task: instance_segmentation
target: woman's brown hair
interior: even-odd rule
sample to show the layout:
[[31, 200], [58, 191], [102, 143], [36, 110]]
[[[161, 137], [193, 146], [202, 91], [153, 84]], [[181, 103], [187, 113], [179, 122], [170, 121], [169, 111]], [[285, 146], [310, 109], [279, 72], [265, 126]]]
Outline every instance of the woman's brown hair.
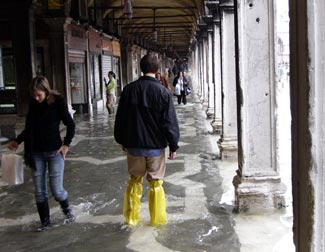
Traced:
[[54, 95], [59, 95], [59, 92], [55, 90], [52, 90], [46, 77], [42, 76], [38, 76], [34, 78], [33, 78], [31, 82], [30, 90], [31, 94], [35, 91], [37, 90], [44, 91], [46, 94], [46, 99], [48, 104], [50, 104], [54, 103], [55, 99], [54, 100]]
[[161, 84], [171, 92], [172, 90], [165, 77], [162, 76], [160, 72], [158, 72], [156, 73], [156, 77], [161, 83]]

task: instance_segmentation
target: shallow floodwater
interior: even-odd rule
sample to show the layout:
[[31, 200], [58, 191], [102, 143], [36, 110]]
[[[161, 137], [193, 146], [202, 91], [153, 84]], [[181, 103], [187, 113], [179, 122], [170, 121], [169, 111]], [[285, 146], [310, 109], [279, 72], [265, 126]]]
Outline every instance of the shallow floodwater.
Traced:
[[[177, 152], [177, 160], [167, 161], [167, 170], [163, 186], [165, 190], [167, 202], [168, 225], [157, 228], [149, 226], [150, 217], [148, 211], [147, 182], [144, 182], [141, 214], [142, 220], [136, 228], [130, 228], [126, 226], [122, 215], [124, 190], [128, 181], [127, 166], [125, 156], [119, 145], [114, 140], [113, 135], [114, 117], [108, 117], [107, 111], [100, 111], [92, 116], [75, 115], [77, 126], [76, 135], [70, 149], [66, 162], [64, 185], [69, 194], [69, 200], [77, 218], [75, 223], [68, 225], [63, 225], [63, 216], [56, 201], [51, 196], [50, 203], [52, 221], [55, 225], [44, 233], [35, 232], [39, 222], [34, 201], [33, 187], [28, 168], [25, 169], [25, 184], [16, 186], [7, 186], [2, 184], [0, 188], [0, 251], [13, 252], [22, 251], [67, 251], [71, 252], [106, 251], [126, 251], [157, 252], [161, 251], [212, 252], [224, 251], [231, 252], [240, 251], [240, 246], [238, 238], [234, 230], [234, 223], [231, 205], [220, 204], [222, 195], [222, 182], [216, 162], [217, 157], [208, 140], [210, 136], [206, 127], [200, 103], [191, 100], [187, 105], [176, 105], [181, 133], [180, 148]], [[6, 150], [2, 147], [2, 152]]]

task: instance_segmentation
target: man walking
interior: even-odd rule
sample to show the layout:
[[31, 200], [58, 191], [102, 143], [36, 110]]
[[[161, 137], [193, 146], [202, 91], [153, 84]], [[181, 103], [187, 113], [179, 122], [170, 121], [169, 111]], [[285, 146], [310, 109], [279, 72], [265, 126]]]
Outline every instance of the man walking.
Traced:
[[150, 225], [163, 225], [167, 222], [165, 197], [164, 190], [162, 186], [166, 168], [165, 157], [165, 148], [169, 145], [169, 159], [174, 159], [178, 148], [179, 134], [179, 128], [175, 110], [171, 93], [154, 78], [159, 69], [160, 63], [157, 57], [153, 54], [147, 54], [140, 60], [140, 68], [144, 75], [137, 80], [125, 86], [121, 95], [115, 121], [114, 136], [116, 141], [123, 146], [123, 148], [127, 153], [128, 170], [130, 175], [130, 179], [124, 195], [124, 202], [123, 211], [126, 222], [129, 226], [136, 226], [140, 220], [140, 215], [143, 177], [145, 176], [149, 184], [149, 208], [151, 220]]

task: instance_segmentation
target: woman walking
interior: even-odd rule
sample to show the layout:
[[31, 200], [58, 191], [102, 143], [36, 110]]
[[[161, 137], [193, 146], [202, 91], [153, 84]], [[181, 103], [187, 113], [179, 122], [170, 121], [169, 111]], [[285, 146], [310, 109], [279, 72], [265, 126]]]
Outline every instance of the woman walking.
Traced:
[[[57, 92], [51, 89], [48, 81], [44, 76], [34, 77], [31, 83], [31, 94], [32, 98], [29, 104], [29, 110], [26, 119], [24, 131], [13, 141], [8, 144], [8, 147], [13, 150], [17, 149], [20, 143], [24, 142], [24, 149], [25, 163], [31, 168], [35, 191], [36, 204], [40, 219], [41, 225], [37, 231], [44, 231], [51, 225], [48, 201], [47, 176], [47, 169], [49, 176], [49, 182], [53, 196], [59, 203], [65, 216], [65, 223], [72, 223], [75, 219], [68, 202], [68, 192], [63, 188], [64, 162], [70, 144], [75, 133], [75, 124], [69, 112], [62, 96]], [[67, 128], [66, 135], [62, 141], [59, 128], [61, 120]]]
[[[181, 104], [182, 101], [184, 105], [187, 103], [186, 95], [187, 95], [186, 91], [188, 87], [188, 82], [184, 75], [185, 74], [181, 71], [179, 71], [173, 82], [173, 85], [176, 91], [177, 88], [180, 92], [174, 95], [178, 96], [177, 97], [178, 104]], [[176, 85], [178, 86], [176, 89]]]

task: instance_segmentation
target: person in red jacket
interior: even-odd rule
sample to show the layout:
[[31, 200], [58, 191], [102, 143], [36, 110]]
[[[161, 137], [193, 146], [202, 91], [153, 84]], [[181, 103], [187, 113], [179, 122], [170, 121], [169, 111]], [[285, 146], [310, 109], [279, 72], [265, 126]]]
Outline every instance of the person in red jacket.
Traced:
[[169, 159], [175, 159], [178, 146], [178, 142], [180, 136], [178, 122], [173, 102], [172, 94], [154, 77], [158, 71], [160, 63], [156, 55], [148, 54], [141, 59], [140, 63], [141, 71], [145, 74], [136, 81], [126, 85], [121, 94], [116, 116], [114, 131], [114, 135], [116, 142], [122, 145], [123, 149], [127, 151], [127, 160], [130, 179], [124, 197], [124, 202], [123, 211], [126, 222], [129, 226], [136, 226], [140, 220], [140, 215], [143, 177], [145, 176], [149, 184], [149, 208], [151, 220], [150, 221], [151, 225], [162, 225], [167, 222], [165, 197], [164, 190], [162, 186], [166, 168], [165, 157], [165, 148], [169, 146]]
[[[68, 192], [63, 188], [64, 165], [64, 160], [73, 137], [75, 133], [75, 124], [69, 112], [62, 96], [57, 92], [51, 89], [48, 80], [43, 76], [38, 76], [33, 79], [31, 83], [31, 94], [32, 98], [29, 104], [29, 110], [26, 118], [25, 129], [15, 140], [9, 142], [8, 147], [13, 150], [17, 149], [19, 144], [24, 142], [24, 149], [25, 163], [32, 169], [32, 173], [35, 189], [36, 204], [40, 219], [41, 225], [37, 231], [45, 231], [51, 224], [48, 200], [47, 179], [47, 169], [49, 174], [49, 180], [52, 193], [56, 201], [60, 203], [62, 210], [65, 215], [65, 223], [72, 223], [75, 219], [68, 202]], [[61, 120], [67, 127], [66, 135], [62, 141], [59, 128]]]

